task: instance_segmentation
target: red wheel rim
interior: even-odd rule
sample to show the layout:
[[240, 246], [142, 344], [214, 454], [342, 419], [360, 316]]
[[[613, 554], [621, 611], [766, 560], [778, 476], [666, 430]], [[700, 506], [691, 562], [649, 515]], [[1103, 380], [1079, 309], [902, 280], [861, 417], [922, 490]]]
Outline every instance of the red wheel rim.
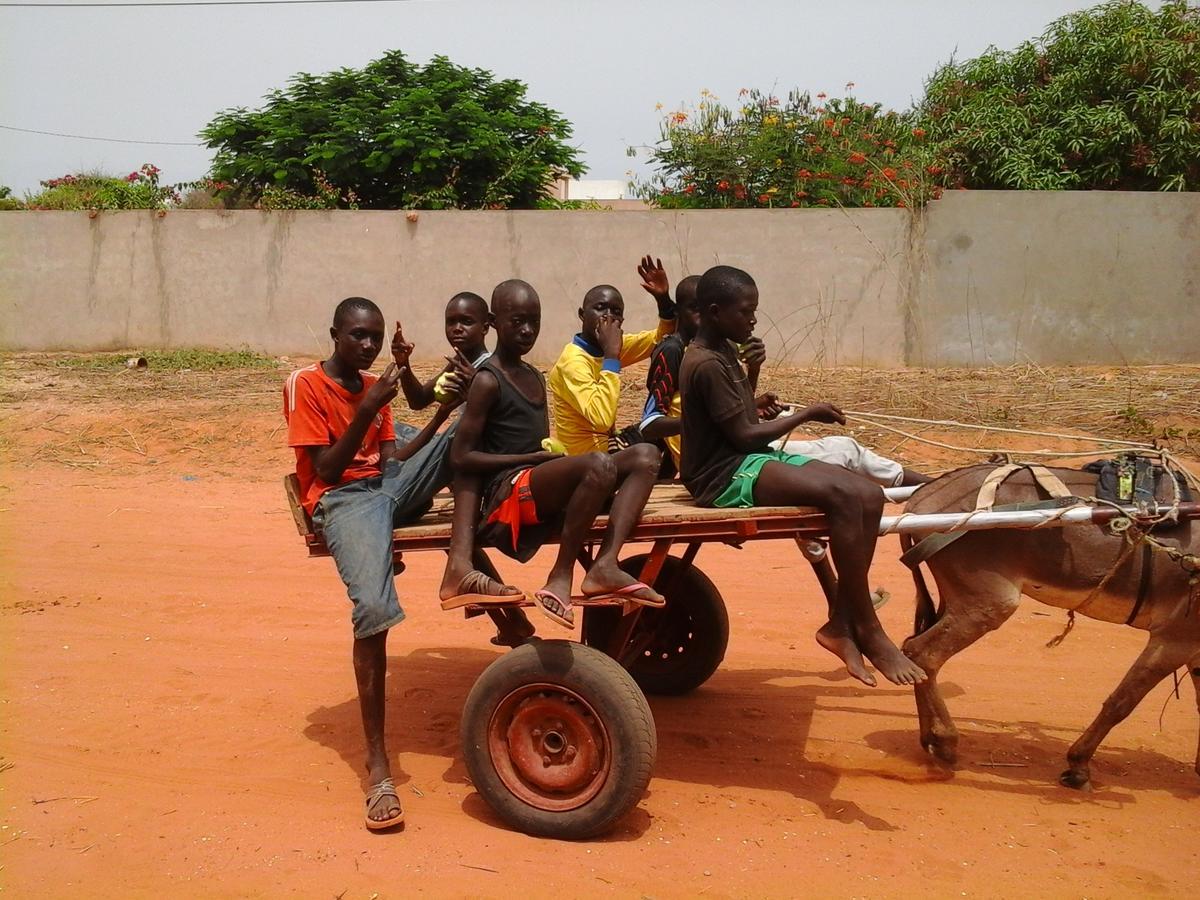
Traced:
[[602, 722], [590, 705], [578, 694], [560, 685], [528, 684], [511, 691], [497, 706], [488, 725], [488, 750], [495, 769], [507, 789], [524, 803], [541, 810], [566, 811], [581, 807], [594, 798], [607, 780], [611, 767], [608, 736]]

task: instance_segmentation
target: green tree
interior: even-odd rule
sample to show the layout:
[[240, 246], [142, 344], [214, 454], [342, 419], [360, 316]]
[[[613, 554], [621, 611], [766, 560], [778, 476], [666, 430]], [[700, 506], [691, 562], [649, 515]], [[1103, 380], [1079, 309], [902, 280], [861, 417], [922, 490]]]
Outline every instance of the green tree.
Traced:
[[1065, 189], [1200, 190], [1200, 11], [1194, 3], [1172, 0], [1155, 12], [1139, 3], [1122, 0], [1063, 17], [1051, 24], [1043, 36], [1007, 52], [992, 48], [976, 59], [945, 64], [931, 78], [917, 113], [930, 142], [936, 146], [950, 184], [973, 188], [1044, 190]]
[[660, 127], [660, 141], [650, 149], [650, 159], [658, 170], [652, 179], [638, 186], [639, 194], [665, 208], [733, 208], [822, 206], [869, 207], [908, 206], [921, 203], [939, 189], [931, 180], [922, 130], [914, 128], [907, 115], [883, 110], [879, 104], [866, 104], [852, 97], [832, 98], [793, 90], [784, 100], [755, 90], [742, 90], [737, 108], [730, 108], [706, 91], [695, 108], [666, 113]]
[[219, 113], [200, 134], [215, 154], [210, 176], [259, 197], [269, 188], [312, 197], [319, 196], [318, 179], [324, 179], [326, 196], [332, 190], [342, 206], [357, 205], [366, 208], [446, 208], [533, 207], [558, 172], [583, 173], [576, 151], [566, 143], [572, 132], [570, 123], [554, 110], [526, 98], [527, 85], [513, 79], [496, 80], [489, 71], [459, 67], [440, 55], [424, 66], [411, 63], [397, 50], [359, 69], [343, 69], [321, 75], [298, 74], [285, 89], [272, 92], [260, 110], [234, 109]]

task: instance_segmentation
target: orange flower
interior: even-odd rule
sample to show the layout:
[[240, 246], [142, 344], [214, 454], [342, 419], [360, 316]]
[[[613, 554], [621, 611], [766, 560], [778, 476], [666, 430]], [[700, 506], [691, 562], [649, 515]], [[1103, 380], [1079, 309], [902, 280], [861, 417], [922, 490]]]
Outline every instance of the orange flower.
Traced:
[[803, 198], [808, 196], [808, 192], [804, 190], [799, 190], [795, 192], [794, 196], [799, 199]]
[[766, 204], [770, 202], [771, 198], [769, 194], [764, 193], [759, 195], [757, 199], [760, 204]]
[[927, 132], [922, 128], [917, 127], [912, 129], [912, 135], [917, 138], [923, 138]]
[[862, 152], [855, 151], [848, 156], [848, 161], [853, 164], [862, 164], [866, 162], [866, 157]]
[[929, 165], [926, 170], [929, 174], [934, 175], [940, 175], [943, 171], [942, 167], [935, 165]]
[[726, 180], [722, 180], [717, 183], [716, 188], [719, 191], [723, 192], [729, 190], [729, 182]]
[[822, 92], [821, 92], [816, 95], [817, 100], [822, 100], [826, 99], [827, 95], [826, 93]]
[[825, 119], [823, 124], [827, 129], [831, 129], [835, 127], [835, 120], [831, 119]]
[[897, 173], [896, 169], [889, 167], [885, 167], [882, 171], [883, 176], [887, 179], [891, 180], [895, 179]]
[[896, 202], [896, 206], [902, 208], [906, 208], [907, 205], [904, 200], [899, 200]]
[[809, 170], [805, 168], [801, 168], [797, 173], [797, 177], [801, 179], [806, 179], [811, 178], [813, 173]]

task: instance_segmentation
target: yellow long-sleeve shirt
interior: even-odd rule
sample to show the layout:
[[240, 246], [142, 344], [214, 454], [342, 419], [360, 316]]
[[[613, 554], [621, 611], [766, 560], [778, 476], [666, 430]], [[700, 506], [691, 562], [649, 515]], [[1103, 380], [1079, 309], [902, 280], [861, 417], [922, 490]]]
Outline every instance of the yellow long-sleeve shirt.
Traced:
[[549, 373], [548, 379], [556, 438], [564, 444], [570, 456], [596, 451], [607, 452], [609, 435], [614, 432], [620, 388], [620, 368], [647, 359], [658, 341], [675, 330], [676, 324], [674, 319], [660, 321], [657, 329], [623, 336], [620, 361], [604, 360], [602, 352], [578, 335], [567, 345]]

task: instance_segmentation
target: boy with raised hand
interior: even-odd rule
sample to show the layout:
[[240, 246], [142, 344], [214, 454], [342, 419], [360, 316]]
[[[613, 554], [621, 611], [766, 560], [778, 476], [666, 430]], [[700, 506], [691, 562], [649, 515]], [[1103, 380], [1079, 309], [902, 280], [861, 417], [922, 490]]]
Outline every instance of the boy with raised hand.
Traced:
[[676, 329], [676, 311], [661, 264], [646, 256], [637, 267], [644, 287], [654, 298], [658, 307], [659, 323], [656, 329], [630, 334], [623, 334], [625, 304], [620, 292], [612, 285], [599, 285], [588, 291], [578, 312], [582, 329], [564, 349], [549, 373], [556, 437], [570, 455], [607, 451], [615, 429], [620, 388], [621, 368], [648, 359], [657, 342]]
[[367, 752], [366, 826], [375, 831], [403, 823], [403, 814], [392, 778], [384, 737], [384, 691], [387, 631], [405, 618], [394, 586], [392, 528], [418, 518], [430, 509], [433, 495], [450, 480], [443, 440], [437, 431], [458, 401], [441, 404], [430, 422], [403, 446], [397, 449], [390, 404], [399, 391], [400, 370], [391, 363], [379, 378], [367, 372], [383, 347], [385, 326], [380, 310], [371, 300], [351, 296], [337, 306], [330, 331], [334, 347], [330, 358], [290, 374], [283, 395], [289, 447], [294, 448], [302, 503], [325, 540], [352, 603], [353, 659]]
[[682, 420], [682, 480], [699, 505], [721, 507], [783, 506], [816, 506], [826, 515], [838, 585], [829, 620], [817, 633], [818, 644], [842, 659], [851, 675], [872, 686], [877, 682], [864, 663], [864, 654], [887, 679], [898, 684], [914, 684], [924, 680], [926, 674], [898, 649], [882, 629], [873, 607], [868, 581], [884, 499], [878, 487], [864, 478], [839, 467], [771, 448], [768, 444], [806, 421], [845, 423], [844, 415], [834, 405], [822, 403], [772, 421], [761, 421], [752, 388], [734, 346], [748, 341], [754, 330], [759, 297], [754, 280], [744, 271], [724, 265], [707, 270], [696, 289], [701, 323], [681, 366]]
[[522, 358], [532, 350], [541, 328], [541, 306], [537, 292], [524, 281], [509, 280], [496, 287], [491, 300], [492, 323], [496, 331], [496, 351], [482, 364], [468, 391], [466, 406], [452, 445], [451, 458], [456, 471], [476, 474], [484, 478], [481, 538], [519, 561], [527, 561], [555, 530], [559, 530], [559, 550], [544, 587], [533, 595], [538, 608], [555, 622], [569, 628], [575, 624], [571, 599], [573, 568], [594, 519], [611, 499], [608, 523], [599, 552], [581, 585], [585, 596], [619, 596], [645, 605], [664, 606], [665, 598], [620, 569], [617, 556], [641, 514], [653, 484], [658, 452], [649, 447], [646, 459], [655, 458], [655, 464], [625, 478], [618, 489], [617, 466], [603, 449], [569, 457], [542, 448], [549, 436], [548, 393], [543, 376]]
[[[471, 373], [491, 354], [484, 343], [489, 329], [489, 313], [487, 303], [477, 294], [465, 290], [453, 296], [448, 303], [445, 312], [445, 332], [447, 340], [456, 355], [438, 374], [424, 382], [419, 381], [409, 367], [409, 360], [416, 346], [404, 339], [401, 323], [397, 322], [392, 341], [393, 360], [402, 368], [400, 385], [410, 409], [422, 410], [436, 401], [435, 393], [440, 383], [443, 393], [464, 393]], [[462, 365], [469, 366], [470, 371], [464, 374]]]

